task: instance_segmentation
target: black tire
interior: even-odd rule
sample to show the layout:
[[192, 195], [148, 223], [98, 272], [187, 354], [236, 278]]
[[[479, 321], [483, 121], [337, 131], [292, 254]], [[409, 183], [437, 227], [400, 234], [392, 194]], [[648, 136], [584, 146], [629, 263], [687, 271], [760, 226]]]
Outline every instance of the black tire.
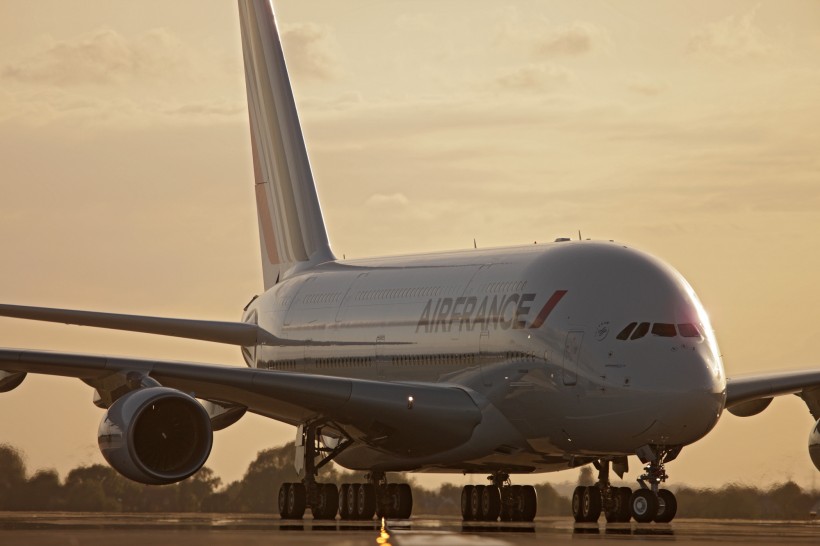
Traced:
[[375, 514], [376, 506], [376, 500], [375, 489], [372, 484], [364, 483], [366, 484], [356, 484], [356, 519], [361, 520], [372, 520]]
[[495, 486], [485, 486], [482, 493], [482, 506], [481, 510], [484, 521], [497, 521], [501, 511], [501, 496], [499, 488]]
[[534, 486], [528, 485], [522, 487], [522, 499], [523, 497], [522, 508], [521, 521], [530, 522], [534, 521], [537, 511], [537, 494]]
[[472, 492], [475, 486], [471, 485], [467, 485], [462, 488], [461, 497], [461, 511], [462, 517], [464, 521], [471, 521], [475, 519], [471, 506], [472, 506]]
[[583, 495], [586, 488], [585, 486], [577, 486], [574, 491], [572, 497], [571, 504], [572, 514], [575, 522], [580, 523], [585, 522], [584, 517], [582, 511]]
[[359, 489], [360, 483], [352, 483], [347, 485], [347, 511], [348, 519], [358, 519], [358, 515], [356, 512], [356, 499], [359, 495]]
[[341, 519], [346, 520], [351, 518], [351, 513], [349, 507], [348, 499], [348, 495], [350, 484], [344, 483], [339, 489], [338, 508]]
[[287, 507], [288, 519], [302, 519], [306, 509], [306, 491], [304, 485], [301, 483], [290, 483], [288, 488]]
[[654, 521], [658, 523], [669, 523], [674, 519], [677, 509], [677, 503], [675, 495], [670, 490], [661, 489], [658, 493], [658, 509]]
[[485, 486], [479, 485], [474, 487], [471, 493], [471, 511], [474, 520], [483, 521], [482, 505], [482, 501], [483, 491]]
[[400, 519], [408, 519], [412, 516], [413, 501], [412, 490], [409, 484], [405, 483], [402, 483], [397, 485], [397, 492], [399, 500], [399, 513], [395, 516]]
[[622, 487], [617, 489], [616, 493], [620, 498], [620, 507], [621, 511], [619, 515], [620, 517], [619, 521], [623, 523], [627, 523], [631, 520], [630, 505], [630, 501], [632, 494], [631, 488], [627, 487]]
[[288, 491], [289, 483], [286, 482], [281, 484], [278, 494], [278, 508], [281, 519], [289, 519], [287, 508], [287, 503]]
[[581, 511], [585, 522], [597, 522], [601, 513], [602, 497], [600, 489], [596, 486], [590, 486], [585, 488], [582, 498], [582, 506]]
[[337, 486], [331, 483], [325, 484], [317, 484], [318, 492], [318, 505], [312, 510], [314, 519], [326, 520], [335, 519], [338, 510], [339, 496], [339, 492]]
[[647, 489], [639, 489], [632, 493], [630, 500], [630, 513], [633, 519], [640, 523], [645, 523], [652, 522], [655, 518], [658, 512], [658, 499], [652, 491]]

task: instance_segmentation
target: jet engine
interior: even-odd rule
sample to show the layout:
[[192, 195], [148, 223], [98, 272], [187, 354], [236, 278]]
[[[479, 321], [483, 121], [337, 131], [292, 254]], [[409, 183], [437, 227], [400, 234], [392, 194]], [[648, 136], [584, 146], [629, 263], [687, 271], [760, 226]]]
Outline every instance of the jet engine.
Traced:
[[0, 370], [0, 393], [10, 392], [20, 385], [26, 377], [27, 374], [23, 372], [7, 372]]
[[103, 455], [110, 465], [124, 476], [141, 483], [155, 485], [175, 483], [190, 476], [200, 469], [211, 452], [213, 432], [209, 416], [201, 404], [194, 398], [180, 391], [164, 387], [150, 387], [132, 391], [117, 399], [109, 408], [101, 421], [98, 433], [98, 444]]
[[820, 470], [820, 420], [818, 420], [815, 426], [812, 430], [809, 436], [809, 452], [811, 460], [817, 469]]

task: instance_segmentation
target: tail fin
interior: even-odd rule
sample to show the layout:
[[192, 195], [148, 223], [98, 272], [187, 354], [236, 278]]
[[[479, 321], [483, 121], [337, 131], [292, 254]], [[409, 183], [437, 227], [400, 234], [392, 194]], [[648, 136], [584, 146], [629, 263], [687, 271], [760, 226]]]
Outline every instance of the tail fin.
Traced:
[[271, 287], [280, 279], [307, 266], [335, 259], [331, 251], [292, 92], [279, 36], [270, 0], [239, 0], [240, 21], [245, 68], [262, 260], [265, 289]]

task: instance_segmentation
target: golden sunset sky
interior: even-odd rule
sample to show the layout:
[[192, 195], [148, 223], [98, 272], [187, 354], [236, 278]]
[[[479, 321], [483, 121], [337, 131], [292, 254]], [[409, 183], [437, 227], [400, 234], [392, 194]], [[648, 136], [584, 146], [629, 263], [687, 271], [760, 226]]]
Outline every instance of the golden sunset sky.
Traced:
[[[280, 0], [275, 3], [310, 156], [334, 251], [349, 258], [448, 249], [542, 242], [565, 236], [615, 240], [650, 252], [671, 263], [690, 281], [709, 310], [729, 375], [820, 367], [820, 3], [810, 0], [746, 2], [625, 0], [617, 2], [444, 0], [386, 1]], [[218, 320], [238, 320], [245, 303], [262, 289], [237, 7], [231, 0], [49, 1], [3, 0], [0, 13], [0, 302]], [[792, 396], [776, 400], [765, 413], [745, 420], [726, 414], [713, 432], [667, 467], [672, 483], [717, 486], [731, 481], [765, 485], [791, 478], [809, 487], [818, 476], [807, 455], [807, 437], [814, 422], [802, 401]], [[91, 404], [92, 390], [77, 380], [30, 376], [18, 390], [0, 396], [0, 440], [23, 450], [30, 471], [102, 462], [95, 438], [102, 411]], [[124, 355], [242, 365], [237, 347], [0, 318], [0, 346]], [[292, 439], [292, 427], [249, 415], [233, 427], [217, 434], [209, 464], [224, 480], [238, 479], [259, 450]], [[576, 479], [573, 471], [537, 478], [558, 481]], [[451, 475], [425, 479], [424, 484], [462, 480]]]

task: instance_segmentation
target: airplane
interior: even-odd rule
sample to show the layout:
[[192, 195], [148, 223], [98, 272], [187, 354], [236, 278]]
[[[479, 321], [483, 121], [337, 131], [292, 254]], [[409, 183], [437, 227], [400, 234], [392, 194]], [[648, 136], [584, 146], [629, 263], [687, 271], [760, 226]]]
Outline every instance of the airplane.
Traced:
[[[172, 336], [238, 346], [247, 367], [228, 366], [6, 348], [0, 350], [0, 393], [17, 388], [29, 372], [77, 378], [94, 389], [94, 404], [105, 410], [98, 432], [98, 445], [108, 463], [126, 477], [145, 484], [170, 484], [186, 479], [203, 467], [213, 446], [213, 433], [236, 423], [247, 411], [296, 426], [295, 462], [302, 481], [282, 484], [278, 498], [280, 517], [301, 520], [309, 507], [314, 519], [411, 518], [413, 501], [409, 484], [388, 482], [387, 473], [414, 472], [487, 474], [488, 484], [463, 486], [460, 510], [465, 521], [533, 521], [538, 506], [534, 487], [511, 484], [511, 476], [565, 470], [591, 464], [598, 470], [597, 484], [575, 488], [571, 511], [576, 522], [596, 522], [603, 512], [607, 522], [672, 522], [677, 510], [675, 495], [661, 486], [667, 481], [666, 465], [711, 431], [725, 410], [741, 417], [759, 414], [779, 395], [801, 396], [817, 422], [810, 433], [809, 450], [814, 465], [820, 470], [820, 369], [727, 378], [709, 316], [686, 278], [659, 258], [616, 242], [558, 239], [552, 243], [340, 261], [331, 251], [270, 0], [239, 0], [264, 289], [244, 306], [240, 321], [206, 321], [0, 304], [0, 316]], [[363, 483], [318, 483], [318, 470], [330, 462], [367, 474]], [[611, 473], [623, 477], [634, 455], [644, 466], [636, 489], [612, 486]]]

